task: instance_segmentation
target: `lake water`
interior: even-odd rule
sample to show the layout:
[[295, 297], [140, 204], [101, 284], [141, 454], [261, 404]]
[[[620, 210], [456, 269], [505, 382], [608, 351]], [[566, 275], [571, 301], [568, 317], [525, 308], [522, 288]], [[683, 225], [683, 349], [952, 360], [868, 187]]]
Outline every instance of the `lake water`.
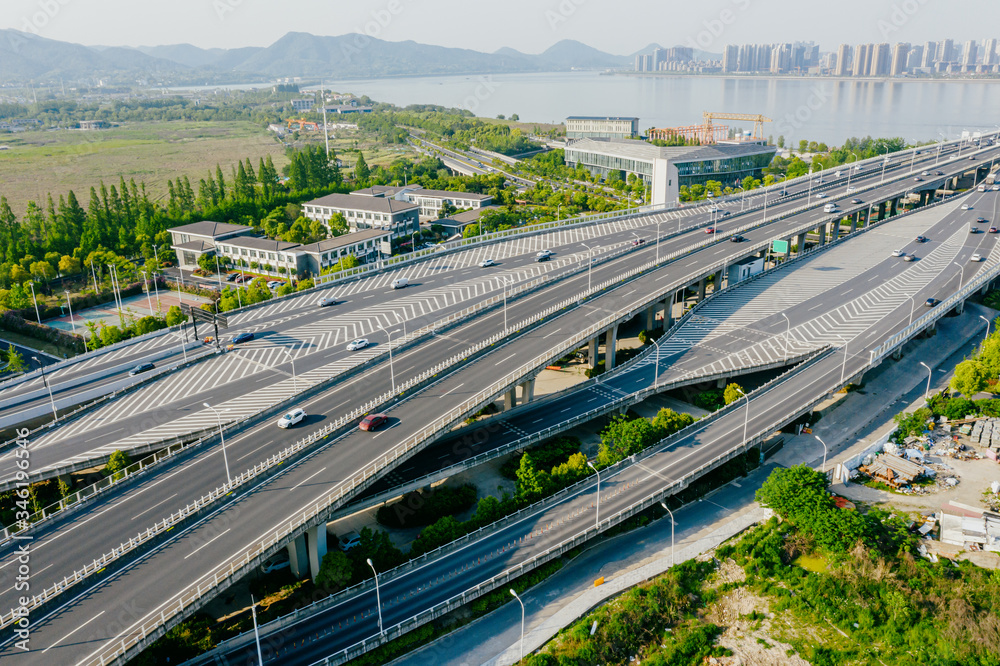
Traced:
[[[838, 144], [850, 136], [902, 136], [908, 140], [939, 141], [941, 133], [956, 139], [963, 130], [993, 130], [1000, 121], [1000, 81], [858, 81], [811, 78], [732, 78], [709, 76], [645, 77], [602, 75], [595, 72], [574, 72], [334, 81], [326, 81], [326, 86], [340, 92], [350, 92], [399, 105], [428, 104], [466, 108], [484, 117], [518, 114], [522, 122], [558, 123], [571, 115], [638, 116], [642, 132], [649, 128], [701, 124], [703, 111], [762, 114], [777, 121], [765, 125], [765, 134], [797, 141], [805, 139]], [[752, 129], [751, 124], [728, 121], [729, 126]]]

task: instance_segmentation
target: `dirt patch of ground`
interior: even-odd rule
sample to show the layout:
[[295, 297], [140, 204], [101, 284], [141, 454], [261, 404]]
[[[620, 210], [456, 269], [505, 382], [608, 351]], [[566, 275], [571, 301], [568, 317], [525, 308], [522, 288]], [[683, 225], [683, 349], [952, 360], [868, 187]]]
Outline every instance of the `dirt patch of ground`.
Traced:
[[[772, 632], [773, 617], [769, 610], [768, 600], [743, 587], [736, 587], [710, 606], [702, 619], [726, 628], [715, 644], [733, 651], [733, 656], [712, 659], [710, 663], [728, 666], [768, 666], [777, 665], [808, 666], [808, 662], [797, 655], [791, 646], [776, 639]], [[745, 579], [742, 569], [730, 560], [719, 565], [717, 585], [727, 582], [739, 582]]]

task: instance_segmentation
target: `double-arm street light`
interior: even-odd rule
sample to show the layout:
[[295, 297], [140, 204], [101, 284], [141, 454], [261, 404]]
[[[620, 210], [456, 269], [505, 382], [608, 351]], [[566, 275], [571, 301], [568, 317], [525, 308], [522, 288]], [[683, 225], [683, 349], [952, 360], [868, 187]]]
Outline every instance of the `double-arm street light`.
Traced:
[[[224, 434], [220, 412], [206, 402], [202, 404], [207, 408], [214, 412], [217, 418], [222, 449], [227, 478], [227, 484], [232, 484], [231, 479], [226, 448], [225, 445]], [[220, 411], [229, 411], [227, 409]]]

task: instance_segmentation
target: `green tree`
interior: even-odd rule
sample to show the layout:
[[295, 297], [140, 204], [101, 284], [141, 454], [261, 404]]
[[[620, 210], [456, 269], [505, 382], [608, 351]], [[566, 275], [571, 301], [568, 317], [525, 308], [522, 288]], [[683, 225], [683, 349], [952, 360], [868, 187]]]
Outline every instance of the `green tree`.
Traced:
[[25, 364], [23, 356], [18, 352], [14, 346], [10, 344], [6, 353], [7, 365], [6, 370], [12, 373], [18, 373], [23, 372], [25, 368]]
[[723, 396], [725, 404], [728, 405], [743, 398], [745, 394], [741, 386], [735, 383], [728, 384], [724, 391]]
[[166, 317], [166, 322], [168, 326], [175, 326], [187, 321], [187, 315], [185, 315], [179, 306], [171, 306], [168, 311]]
[[340, 550], [327, 552], [322, 559], [315, 583], [329, 592], [335, 592], [348, 586], [353, 576], [353, 564], [350, 558]]
[[354, 167], [354, 173], [355, 179], [359, 184], [367, 182], [370, 177], [371, 173], [362, 153], [359, 151], [357, 160]]
[[81, 263], [78, 258], [67, 255], [63, 255], [58, 262], [58, 270], [63, 275], [73, 275], [81, 272]]
[[545, 485], [544, 472], [537, 471], [530, 455], [526, 453], [522, 456], [520, 464], [516, 473], [517, 485], [517, 495], [519, 499], [525, 502], [530, 502], [542, 497], [545, 491]]
[[133, 463], [128, 454], [119, 449], [112, 453], [106, 466], [103, 471], [105, 476], [114, 476], [115, 480], [120, 479], [122, 475], [121, 472]]
[[661, 437], [666, 437], [694, 423], [694, 419], [691, 415], [687, 414], [678, 413], [671, 409], [667, 408], [661, 408], [652, 422], [653, 426], [657, 428], [660, 432]]
[[620, 415], [614, 418], [611, 422], [601, 433], [601, 443], [599, 448], [598, 459], [601, 465], [610, 465], [647, 448], [660, 440], [660, 431], [648, 419], [642, 418], [629, 419]]
[[971, 399], [972, 397], [986, 389], [988, 382], [987, 370], [981, 362], [973, 359], [969, 359], [957, 364], [949, 386], [955, 391]]

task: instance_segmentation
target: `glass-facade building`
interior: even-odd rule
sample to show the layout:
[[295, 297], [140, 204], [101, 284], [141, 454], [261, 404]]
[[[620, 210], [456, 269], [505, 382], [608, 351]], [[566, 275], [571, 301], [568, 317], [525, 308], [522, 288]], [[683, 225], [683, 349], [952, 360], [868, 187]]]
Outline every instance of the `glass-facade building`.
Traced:
[[764, 169], [773, 159], [777, 148], [759, 142], [746, 142], [688, 147], [658, 147], [643, 141], [597, 139], [589, 138], [569, 142], [565, 151], [566, 164], [574, 169], [580, 164], [592, 173], [605, 177], [613, 171], [621, 172], [625, 176], [631, 173], [643, 179], [653, 189], [653, 203], [669, 203], [677, 200], [680, 187], [706, 183], [711, 180], [732, 186], [747, 177], [762, 178]]

